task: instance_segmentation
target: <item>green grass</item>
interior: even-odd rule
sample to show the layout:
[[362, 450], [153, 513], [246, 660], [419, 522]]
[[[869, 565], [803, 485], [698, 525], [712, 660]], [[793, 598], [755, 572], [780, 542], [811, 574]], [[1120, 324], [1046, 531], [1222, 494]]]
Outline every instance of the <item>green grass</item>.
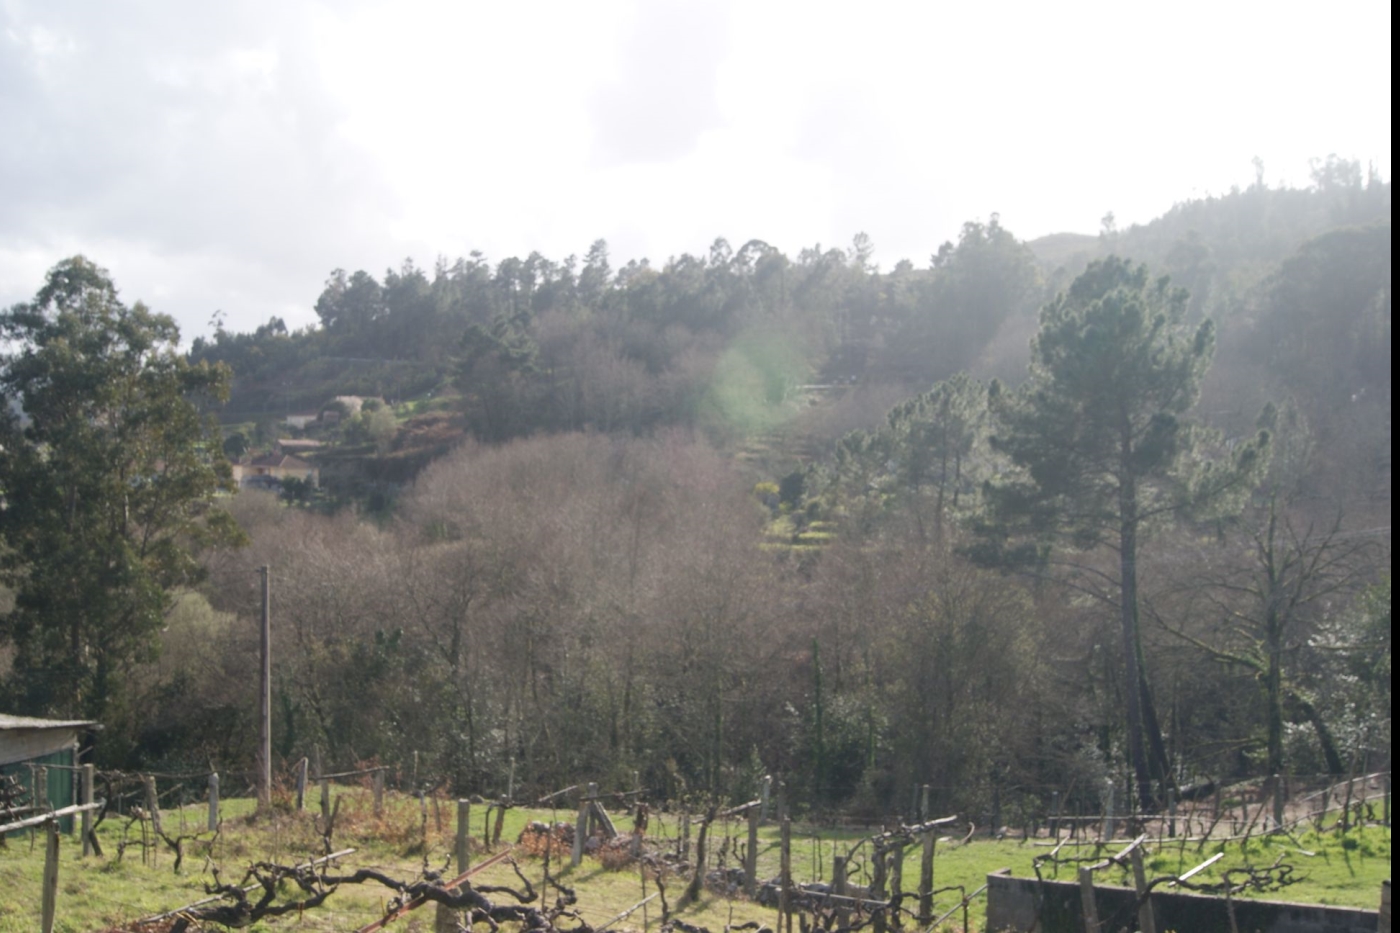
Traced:
[[[223, 830], [211, 848], [208, 838], [188, 844], [183, 870], [173, 873], [174, 854], [163, 849], [146, 865], [134, 844], [118, 860], [118, 846], [128, 821], [110, 815], [99, 831], [106, 856], [82, 859], [76, 837], [62, 837], [57, 929], [74, 933], [97, 930], [185, 905], [202, 897], [215, 865], [222, 866], [224, 880], [238, 880], [249, 863], [262, 859], [290, 863], [320, 854], [320, 839], [311, 813], [280, 812], [275, 818], [250, 819], [250, 801], [226, 801]], [[1215, 881], [1226, 868], [1244, 864], [1268, 866], [1282, 853], [1305, 880], [1267, 898], [1375, 908], [1381, 880], [1390, 876], [1390, 830], [1371, 826], [1342, 838], [1331, 832], [1257, 838], [1247, 843], [1209, 843], [1198, 852], [1196, 843], [1165, 842], [1149, 846], [1148, 875], [1179, 874], [1223, 848], [1228, 856], [1198, 879]], [[405, 880], [413, 878], [425, 861], [441, 869], [452, 846], [456, 807], [442, 803], [443, 832], [439, 833], [430, 807], [425, 854], [418, 801], [391, 794], [385, 818], [374, 819], [367, 790], [336, 790], [342, 802], [334, 846], [359, 850], [343, 863], [349, 869], [373, 865]], [[1008, 867], [1018, 876], [1033, 875], [1030, 860], [1051, 850], [1018, 840], [975, 840], [964, 846], [947, 837], [939, 842], [935, 862], [935, 888], [961, 886], [969, 892], [983, 885], [987, 872]], [[27, 933], [37, 928], [44, 845], [40, 834], [32, 847], [29, 838], [12, 838], [0, 852], [0, 933]], [[612, 871], [590, 856], [576, 869], [553, 864], [553, 874], [578, 889], [580, 914], [592, 925], [602, 924], [642, 898], [642, 882], [635, 864]], [[391, 893], [375, 885], [344, 886], [321, 908], [252, 929], [263, 930], [331, 931], [353, 929], [378, 917]], [[869, 831], [793, 826], [793, 871], [796, 882], [829, 880], [833, 854], [844, 854]], [[707, 893], [680, 916], [713, 931], [753, 919], [771, 925], [776, 912], [743, 898]], [[712, 868], [722, 850], [726, 867], [738, 866], [738, 846], [746, 840], [746, 824], [738, 818], [711, 826], [709, 863]], [[527, 820], [573, 820], [572, 810], [508, 810], [501, 839], [514, 841]], [[759, 833], [758, 876], [765, 880], [779, 874], [778, 827], [768, 824]], [[674, 840], [679, 822], [674, 814], [653, 813], [648, 836], [654, 840]], [[430, 930], [432, 909], [426, 908], [391, 926], [391, 930]], [[519, 884], [504, 862], [479, 875], [482, 884]], [[919, 855], [917, 846], [906, 852], [904, 890], [917, 886]], [[544, 864], [535, 857], [520, 858], [521, 871], [539, 888]], [[202, 805], [183, 810], [184, 832], [194, 832], [205, 818]], [[852, 867], [852, 881], [860, 885], [869, 881], [862, 847]], [[472, 807], [471, 836], [482, 839], [485, 806]], [[181, 810], [167, 810], [162, 817], [168, 834], [181, 830]], [[958, 904], [957, 892], [935, 897], [935, 911], [940, 914]], [[679, 877], [668, 880], [667, 897], [674, 908], [685, 884]], [[979, 897], [971, 909], [973, 929], [979, 929], [986, 901]], [[659, 902], [652, 901], [645, 918], [650, 929], [659, 925]], [[1124, 872], [1103, 872], [1103, 883], [1131, 884]], [[642, 930], [640, 910], [617, 928]], [[614, 817], [620, 832], [630, 830], [631, 820], [624, 814]], [[478, 842], [474, 859], [486, 857]], [[1059, 874], [1074, 877], [1067, 866]]]

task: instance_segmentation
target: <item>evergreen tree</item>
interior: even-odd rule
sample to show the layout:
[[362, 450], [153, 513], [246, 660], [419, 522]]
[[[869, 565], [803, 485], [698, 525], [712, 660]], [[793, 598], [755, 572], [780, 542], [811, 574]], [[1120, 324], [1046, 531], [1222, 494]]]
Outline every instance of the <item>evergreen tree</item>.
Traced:
[[15, 653], [6, 691], [19, 711], [102, 718], [118, 694], [127, 665], [153, 655], [174, 588], [197, 582], [203, 571], [193, 553], [205, 542], [236, 542], [242, 535], [227, 514], [213, 504], [215, 491], [232, 483], [215, 426], [200, 415], [196, 399], [221, 399], [227, 392], [228, 370], [223, 366], [190, 365], [178, 351], [179, 332], [171, 318], [150, 312], [144, 305], [124, 306], [107, 272], [79, 256], [56, 265], [34, 300], [0, 313], [0, 335], [7, 350], [0, 358], [0, 525], [6, 544], [0, 562], [4, 583], [15, 590], [15, 608], [0, 621], [0, 637]]
[[[1030, 378], [1019, 392], [999, 394], [993, 403], [1002, 427], [991, 443], [1023, 471], [1018, 477], [988, 490], [994, 520], [978, 553], [985, 558], [1046, 558], [1055, 542], [1083, 551], [1105, 547], [1117, 552], [1118, 575], [1100, 574], [1117, 601], [1126, 674], [1126, 720], [1129, 756], [1143, 807], [1152, 805], [1152, 780], [1170, 777], [1148, 685], [1139, 624], [1137, 556], [1145, 523], [1192, 500], [1211, 500], [1236, 483], [1237, 471], [1189, 470], [1198, 434], [1182, 417], [1194, 404], [1214, 349], [1214, 325], [1207, 319], [1192, 330], [1184, 321], [1189, 295], [1164, 279], [1151, 280], [1146, 267], [1113, 257], [1093, 263], [1067, 290], [1042, 310], [1038, 335], [1033, 343]], [[1015, 538], [1030, 539], [1018, 551], [1005, 548]]]

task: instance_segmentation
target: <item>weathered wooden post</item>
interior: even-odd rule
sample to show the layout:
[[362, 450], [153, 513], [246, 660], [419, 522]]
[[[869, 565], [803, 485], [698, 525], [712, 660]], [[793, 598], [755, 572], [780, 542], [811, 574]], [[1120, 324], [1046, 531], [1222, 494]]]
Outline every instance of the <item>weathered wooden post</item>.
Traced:
[[156, 781], [154, 775], [146, 775], [142, 778], [145, 789], [146, 804], [154, 832], [159, 835], [162, 831], [159, 803], [156, 787]]
[[1140, 901], [1138, 912], [1138, 923], [1140, 933], [1156, 933], [1155, 916], [1147, 883], [1143, 861], [1141, 847], [1134, 847], [1130, 853], [1135, 889]]
[[781, 819], [780, 832], [780, 885], [777, 933], [791, 933], [791, 821], [785, 816]]
[[514, 784], [516, 765], [515, 759], [512, 755], [509, 759], [507, 791], [506, 799], [513, 802]]
[[1001, 822], [1001, 794], [1000, 781], [993, 783], [991, 811], [989, 822], [989, 837], [995, 837]]
[[[81, 803], [88, 806], [94, 802], [95, 786], [95, 766], [89, 762], [82, 766], [81, 779]], [[82, 853], [84, 857], [92, 853], [93, 810], [84, 810], [81, 819]]]
[[304, 756], [297, 764], [296, 791], [296, 809], [299, 813], [304, 810], [305, 795], [308, 781], [309, 760]]
[[[887, 862], [887, 850], [882, 843], [876, 845], [873, 854], [873, 866], [870, 887], [870, 899], [885, 901]], [[886, 933], [886, 910], [882, 908], [876, 908], [872, 917], [875, 933]]]
[[1078, 874], [1085, 933], [1100, 933], [1100, 928], [1092, 878], [1092, 869], [1086, 866], [1081, 866], [1078, 870]]
[[923, 840], [919, 887], [919, 915], [921, 924], [926, 925], [932, 923], [933, 911], [933, 901], [932, 896], [934, 876], [934, 863], [936, 840], [936, 830], [930, 829], [923, 832]]
[[498, 806], [492, 838], [493, 845], [499, 844], [503, 829], [505, 814], [509, 806], [509, 798], [502, 797]]
[[466, 871], [469, 867], [469, 841], [470, 799], [458, 799], [457, 804], [457, 816], [455, 854], [458, 874]]
[[745, 878], [745, 892], [751, 899], [757, 895], [757, 873], [758, 829], [760, 814], [760, 808], [751, 806], [746, 813], [748, 826], [747, 849], [744, 862]]
[[1391, 882], [1389, 878], [1382, 881], [1381, 898], [1378, 914], [1378, 933], [1390, 933], [1391, 929]]
[[1057, 844], [1059, 840], [1060, 807], [1061, 807], [1059, 791], [1052, 791], [1051, 798], [1051, 815], [1049, 820], [1049, 824], [1050, 833]]
[[[1285, 791], [1281, 774], [1272, 774], [1271, 779], [1273, 796], [1272, 800], [1274, 828], [1281, 829], [1284, 824]], [[1363, 789], [1366, 783], [1363, 782]]]
[[761, 808], [759, 817], [762, 822], [767, 822], [769, 813], [769, 803], [772, 784], [772, 777], [769, 775], [763, 778], [760, 791]]
[[329, 820], [331, 807], [330, 794], [330, 782], [328, 777], [321, 775], [319, 783], [320, 793], [320, 807], [323, 820]]
[[207, 827], [210, 832], [218, 831], [219, 821], [219, 811], [220, 779], [218, 773], [211, 773], [208, 780], [208, 804]]
[[52, 933], [55, 924], [58, 884], [59, 828], [57, 819], [49, 819], [45, 824], [46, 837], [45, 858], [42, 883], [41, 933]]
[[436, 793], [432, 793], [432, 801], [435, 829], [440, 835], [443, 830], [443, 823], [440, 802], [440, 800]]
[[584, 840], [589, 814], [589, 808], [588, 791], [579, 795], [577, 819], [575, 824], [571, 865], [577, 867], [581, 862], [583, 852]]
[[385, 769], [381, 767], [374, 771], [372, 778], [373, 811], [376, 818], [382, 818], [384, 811], [384, 800]]
[[37, 766], [32, 771], [32, 799], [36, 810], [41, 812], [50, 809], [48, 797], [48, 769], [44, 766]]
[[[890, 901], [898, 906], [902, 903], [902, 881], [905, 844], [902, 839], [894, 846], [889, 868], [889, 881]], [[893, 925], [898, 929], [901, 923], [901, 911], [895, 910], [893, 917]]]
[[923, 784], [921, 788], [919, 812], [919, 821], [922, 822], [929, 818], [929, 806], [930, 784]]
[[1104, 815], [1101, 830], [1101, 841], [1106, 842], [1112, 840], [1115, 827], [1114, 800], [1116, 788], [1110, 779], [1106, 782], [1105, 793], [1105, 804]]
[[1177, 833], [1177, 809], [1176, 792], [1174, 788], [1168, 788], [1167, 793], [1168, 821], [1168, 834], [1170, 838], [1175, 838]]
[[835, 922], [836, 928], [840, 929], [849, 926], [850, 913], [845, 900], [848, 896], [848, 891], [846, 873], [846, 856], [834, 855], [832, 861], [832, 894], [836, 899]]

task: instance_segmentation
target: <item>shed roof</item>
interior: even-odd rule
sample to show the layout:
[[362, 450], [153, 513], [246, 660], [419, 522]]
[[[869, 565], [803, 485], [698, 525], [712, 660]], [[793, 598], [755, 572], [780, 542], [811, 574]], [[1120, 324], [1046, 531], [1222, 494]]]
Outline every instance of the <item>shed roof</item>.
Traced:
[[69, 729], [93, 726], [97, 725], [96, 721], [76, 720], [52, 720], [6, 714], [0, 713], [0, 730], [33, 729]]

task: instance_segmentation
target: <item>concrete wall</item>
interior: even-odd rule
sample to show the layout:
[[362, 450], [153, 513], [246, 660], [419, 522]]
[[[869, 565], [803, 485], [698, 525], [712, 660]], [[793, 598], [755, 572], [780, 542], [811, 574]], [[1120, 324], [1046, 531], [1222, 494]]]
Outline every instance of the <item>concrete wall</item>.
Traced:
[[[1076, 882], [1016, 878], [1001, 872], [988, 875], [987, 932], [1030, 931], [1039, 913], [1041, 921], [1035, 933], [1084, 933], [1079, 886]], [[1240, 933], [1374, 933], [1378, 926], [1378, 911], [1249, 899], [1233, 901]], [[1230, 925], [1224, 898], [1182, 893], [1154, 893], [1152, 897], [1158, 930], [1188, 933], [1229, 933]], [[1136, 929], [1135, 892], [1125, 887], [1095, 886], [1099, 918], [1105, 930]]]

